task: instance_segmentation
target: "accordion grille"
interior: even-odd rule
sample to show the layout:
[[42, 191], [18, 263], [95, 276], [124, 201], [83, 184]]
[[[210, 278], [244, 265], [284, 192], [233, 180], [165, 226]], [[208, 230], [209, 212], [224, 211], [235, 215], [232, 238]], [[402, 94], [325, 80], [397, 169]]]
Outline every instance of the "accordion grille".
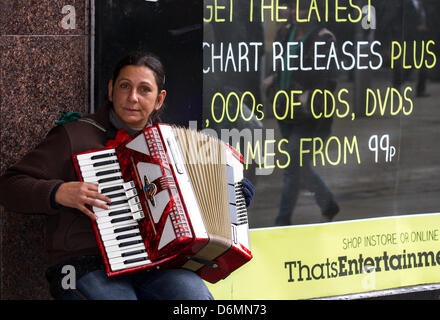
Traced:
[[222, 141], [194, 130], [184, 128], [174, 127], [173, 130], [181, 151], [183, 159], [201, 211], [205, 226], [209, 235], [216, 238], [221, 238], [229, 244], [232, 238], [228, 201], [228, 193], [226, 181], [226, 147]]

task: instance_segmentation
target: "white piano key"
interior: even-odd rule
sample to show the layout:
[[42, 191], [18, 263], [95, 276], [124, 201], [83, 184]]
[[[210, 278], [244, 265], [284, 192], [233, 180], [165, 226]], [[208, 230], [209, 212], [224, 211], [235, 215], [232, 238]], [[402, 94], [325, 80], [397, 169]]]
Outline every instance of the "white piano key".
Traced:
[[94, 206], [92, 207], [92, 211], [98, 216], [102, 214], [99, 214], [103, 211], [105, 211], [107, 213], [112, 212], [110, 211], [121, 209], [122, 207], [126, 207], [129, 208], [128, 202], [124, 204], [115, 205], [111, 207], [110, 208], [109, 204], [105, 203], [105, 202], [98, 199], [95, 200], [98, 202], [104, 203], [108, 206], [109, 206], [109, 209], [105, 209]]
[[140, 233], [140, 231], [137, 225], [135, 225], [131, 228], [127, 228], [127, 230], [119, 232], [113, 232], [102, 235], [101, 233], [101, 238], [104, 242], [110, 240], [114, 240], [118, 238], [120, 236], [124, 236], [129, 235], [135, 233]]
[[120, 248], [120, 250], [116, 251], [111, 251], [107, 252], [107, 256], [110, 260], [111, 259], [122, 257], [133, 252], [141, 250], [146, 250], [144, 243], [141, 243], [137, 245], [129, 248]]
[[79, 163], [80, 162], [84, 162], [90, 160], [91, 162], [91, 158], [95, 156], [100, 156], [108, 154], [115, 153], [115, 149], [106, 149], [104, 150], [82, 154], [76, 156]]
[[[142, 238], [138, 233], [134, 233], [137, 235], [134, 235], [129, 238], [119, 240], [113, 239], [115, 240], [110, 240], [104, 241], [104, 246], [107, 248], [118, 246], [121, 244], [133, 241], [142, 240]], [[121, 248], [120, 246], [119, 249]]]
[[129, 213], [127, 213], [115, 216], [108, 216], [98, 217], [96, 221], [97, 224], [100, 225], [110, 222], [115, 221], [122, 220], [123, 218], [130, 217], [134, 218], [131, 212]]
[[[112, 182], [114, 182], [118, 180], [117, 177], [121, 177], [121, 172], [116, 172], [118, 173], [105, 174], [107, 175], [99, 176], [100, 177], [93, 176], [87, 177], [83, 177], [83, 179], [85, 182], [89, 182], [101, 184]], [[115, 178], [111, 180], [108, 180], [112, 178]]]
[[132, 190], [127, 190], [126, 192], [126, 196], [129, 198], [136, 196], [137, 196], [137, 192], [136, 189], [130, 189]]
[[[129, 214], [132, 213], [130, 206], [126, 205], [127, 206], [122, 206], [117, 208], [113, 208], [108, 210], [98, 211], [95, 212], [95, 214], [98, 218], [115, 216], [115, 217], [122, 214]], [[125, 212], [122, 213], [123, 209], [124, 211], [128, 210], [129, 211]]]
[[108, 228], [115, 228], [120, 226], [124, 226], [128, 224], [129, 223], [136, 222], [136, 220], [132, 217], [134, 216], [130, 216], [131, 219], [127, 219], [122, 221], [114, 222], [109, 222], [97, 224], [98, 228], [98, 229], [102, 230]]
[[103, 158], [94, 160], [79, 160], [78, 162], [79, 166], [82, 171], [87, 171], [94, 170], [110, 165], [119, 165], [118, 159], [117, 159], [116, 155], [114, 155], [107, 158]]
[[[133, 212], [142, 211], [142, 207], [139, 202], [140, 201], [138, 197], [136, 195], [136, 197], [129, 199], [122, 203], [118, 203], [114, 201], [111, 202], [113, 203], [108, 204], [109, 208], [108, 210], [94, 206], [93, 208], [93, 212], [98, 215], [101, 211], [105, 211], [109, 212], [113, 210], [120, 209], [123, 207], [127, 207], [128, 206], [131, 210]], [[106, 203], [100, 200], [97, 200], [99, 202], [104, 203]]]
[[91, 177], [98, 177], [103, 176], [103, 173], [102, 172], [113, 170], [119, 172], [121, 171], [120, 167], [117, 165], [109, 165], [98, 168], [94, 168], [91, 170], [82, 170], [81, 168], [81, 174], [83, 178], [83, 179]]
[[112, 163], [114, 164], [109, 164], [102, 166], [98, 167], [88, 166], [84, 167], [80, 167], [81, 173], [83, 177], [96, 176], [97, 173], [108, 170], [112, 170], [112, 169], [116, 170], [120, 170], [120, 167], [118, 163]]
[[136, 196], [138, 192], [130, 190], [128, 194], [124, 192], [115, 193], [113, 194], [107, 194], [106, 196], [110, 198], [112, 203], [115, 202], [123, 200], [128, 200]]
[[111, 175], [112, 174], [118, 174], [120, 177], [121, 173], [121, 171], [119, 168], [111, 167], [113, 168], [102, 169], [104, 170], [92, 171], [81, 172], [84, 181], [93, 179], [98, 181], [100, 179]]
[[118, 156], [117, 158], [116, 154], [113, 153], [108, 156], [108, 157], [96, 159], [94, 160], [90, 159], [86, 159], [82, 160], [78, 159], [78, 162], [82, 169], [90, 167], [97, 167], [92, 165], [103, 162], [118, 160]]
[[[110, 264], [112, 265], [117, 264], [124, 263], [124, 261], [129, 261], [134, 259], [143, 258], [148, 258], [148, 254], [145, 252], [141, 252], [143, 253], [139, 253], [127, 256], [121, 257], [117, 257], [110, 259], [109, 260]], [[137, 252], [136, 250], [135, 252]]]
[[124, 181], [122, 177], [121, 178], [99, 183], [94, 181], [91, 181], [91, 183], [99, 184], [97, 185], [104, 188], [110, 186], [117, 184], [121, 184], [125, 182]]
[[138, 203], [139, 205], [140, 200], [137, 196], [135, 197], [134, 197], [130, 199], [128, 199], [128, 202], [131, 207], [135, 207]]
[[151, 261], [147, 259], [144, 261], [143, 261], [127, 264], [122, 263], [113, 265], [112, 264], [111, 269], [114, 271], [116, 271], [124, 269], [131, 268], [139, 266], [146, 265], [150, 263], [151, 263]]
[[113, 200], [118, 198], [119, 201], [121, 197], [125, 197], [125, 199], [129, 199], [134, 197], [137, 196], [137, 192], [136, 189], [132, 189], [127, 191], [125, 191], [122, 189], [114, 191], [110, 192], [112, 193], [107, 193], [106, 196]]
[[109, 194], [104, 195], [110, 199], [110, 201], [117, 201], [125, 199], [126, 201], [128, 198], [124, 191], [120, 191], [120, 192]]
[[135, 188], [135, 185], [133, 181], [128, 181], [130, 182], [116, 183], [108, 183], [107, 185], [103, 186], [99, 185], [98, 187], [98, 191], [103, 194], [111, 193], [116, 191], [119, 190], [124, 190], [126, 191]]
[[98, 228], [102, 238], [102, 236], [105, 236], [111, 234], [118, 233], [120, 229], [121, 230], [125, 230], [123, 229], [126, 228], [134, 226], [138, 227], [138, 223], [136, 221], [132, 220], [131, 221], [127, 221], [126, 224], [120, 225], [115, 227], [107, 228]]
[[135, 220], [140, 220], [144, 218], [145, 216], [142, 210], [134, 213], [133, 212], [133, 216]]
[[140, 254], [130, 257], [117, 258], [109, 260], [110, 265], [113, 271], [114, 270], [118, 270], [135, 266], [143, 265], [152, 262], [148, 259], [148, 255], [145, 253], [141, 254]]
[[108, 204], [110, 208], [114, 207], [119, 206], [122, 204], [125, 205], [125, 204], [129, 205], [128, 204], [129, 199], [128, 198], [124, 196], [119, 196], [121, 197], [111, 198], [110, 197], [111, 201], [112, 202], [108, 203]]
[[114, 252], [118, 252], [122, 250], [136, 248], [134, 247], [138, 247], [139, 244], [143, 244], [143, 241], [141, 237], [140, 238], [140, 239], [135, 240], [131, 240], [120, 242], [119, 244], [110, 246], [105, 246], [105, 249], [107, 253]]
[[114, 191], [111, 193], [107, 193], [105, 196], [111, 199], [114, 199], [122, 197], [127, 197], [127, 194], [123, 191], [125, 190], [120, 189], [115, 191]]
[[79, 160], [78, 162], [82, 170], [87, 171], [93, 169], [94, 169], [108, 165], [119, 165], [117, 156], [115, 155], [111, 155], [111, 156], [94, 160]]

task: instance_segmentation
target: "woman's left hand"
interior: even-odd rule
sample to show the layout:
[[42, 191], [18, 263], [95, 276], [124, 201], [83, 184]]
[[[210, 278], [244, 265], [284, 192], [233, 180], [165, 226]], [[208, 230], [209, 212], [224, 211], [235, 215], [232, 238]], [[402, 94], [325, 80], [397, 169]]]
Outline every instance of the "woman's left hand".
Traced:
[[249, 207], [253, 199], [255, 193], [255, 189], [251, 182], [246, 178], [243, 178], [242, 183], [242, 189], [244, 197], [245, 197], [246, 207]]

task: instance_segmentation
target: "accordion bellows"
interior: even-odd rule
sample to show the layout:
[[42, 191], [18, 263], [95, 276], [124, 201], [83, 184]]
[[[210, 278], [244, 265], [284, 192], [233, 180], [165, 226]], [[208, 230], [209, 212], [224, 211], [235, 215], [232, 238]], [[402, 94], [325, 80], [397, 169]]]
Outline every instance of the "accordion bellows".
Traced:
[[194, 130], [161, 124], [146, 128], [138, 134], [116, 147], [89, 151], [73, 156], [79, 180], [97, 183], [102, 193], [113, 197], [109, 211], [92, 207], [98, 218], [93, 224], [96, 236], [109, 276], [125, 273], [156, 268], [184, 268], [195, 271], [206, 281], [215, 282], [225, 277], [252, 258], [249, 243], [247, 213], [241, 188], [241, 181], [243, 177], [243, 158], [235, 149], [215, 138]]
[[218, 140], [206, 135], [203, 135], [193, 130], [187, 130], [183, 128], [174, 128], [173, 130], [182, 151], [183, 148], [184, 160], [202, 215], [207, 232], [210, 236], [210, 241], [207, 246], [203, 251], [212, 253], [204, 257], [209, 260], [214, 258], [226, 250], [231, 246], [232, 240], [230, 224], [229, 207], [224, 204], [228, 204], [228, 194], [227, 185], [225, 182], [226, 172], [225, 145]]

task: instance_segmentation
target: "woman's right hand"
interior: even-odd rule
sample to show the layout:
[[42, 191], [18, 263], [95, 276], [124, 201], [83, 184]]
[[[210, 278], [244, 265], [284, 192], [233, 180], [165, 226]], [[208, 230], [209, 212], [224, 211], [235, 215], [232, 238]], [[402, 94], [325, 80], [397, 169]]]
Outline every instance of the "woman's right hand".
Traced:
[[108, 205], [111, 201], [111, 199], [103, 195], [98, 192], [98, 185], [93, 183], [85, 182], [66, 182], [61, 184], [57, 191], [55, 195], [55, 201], [59, 204], [68, 207], [75, 208], [79, 210], [91, 218], [96, 220], [96, 215], [92, 211], [88, 209], [86, 205], [93, 206], [107, 210], [109, 209]]

